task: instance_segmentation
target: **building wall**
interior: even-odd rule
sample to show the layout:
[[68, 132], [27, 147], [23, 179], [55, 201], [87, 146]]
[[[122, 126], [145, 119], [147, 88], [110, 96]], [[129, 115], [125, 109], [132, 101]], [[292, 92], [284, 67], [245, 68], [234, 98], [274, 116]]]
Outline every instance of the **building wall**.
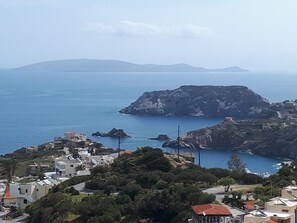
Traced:
[[66, 173], [66, 177], [71, 177], [76, 175], [75, 166], [76, 168], [79, 164], [80, 166], [80, 163], [67, 163], [65, 166]]
[[34, 191], [33, 197], [36, 201], [37, 200], [46, 195], [50, 190], [53, 186], [54, 185], [42, 185], [36, 184], [35, 193]]
[[192, 214], [193, 223], [199, 223], [210, 222], [227, 223], [229, 218], [230, 217], [220, 216], [202, 216], [194, 214]]
[[69, 177], [76, 176], [76, 172], [75, 168], [83, 163], [79, 162], [80, 161], [74, 162], [72, 161], [74, 160], [66, 160], [59, 159], [61, 160], [55, 160], [55, 167], [57, 175], [61, 176], [62, 177]]
[[6, 206], [10, 207], [13, 206], [18, 208], [19, 209], [24, 210], [26, 207], [27, 206], [31, 204], [31, 202], [25, 198], [23, 197], [18, 197], [14, 198], [7, 198], [3, 199], [3, 205]]
[[20, 197], [18, 197], [17, 200], [18, 204], [18, 208], [22, 210], [24, 210], [27, 206], [31, 204], [31, 202], [29, 202], [26, 198]]
[[265, 209], [270, 212], [285, 213], [292, 214], [291, 220], [290, 223], [295, 223], [295, 212], [296, 206], [292, 206], [278, 205], [271, 205], [268, 203], [266, 203], [266, 207]]
[[15, 203], [16, 205], [18, 203], [18, 199], [16, 198], [6, 198], [4, 199], [3, 200], [3, 206], [12, 206], [10, 205]]
[[18, 189], [19, 187], [18, 191], [19, 189], [19, 194], [29, 194], [27, 195], [32, 196], [34, 192], [35, 186], [34, 184], [29, 184], [30, 183], [26, 184], [19, 184]]
[[244, 218], [244, 223], [267, 223], [265, 222], [271, 218], [268, 217], [261, 217], [250, 215], [246, 215]]
[[4, 199], [4, 205], [9, 206], [11, 205], [8, 205], [12, 202], [16, 202], [19, 209], [23, 209], [34, 201], [39, 199], [47, 194], [49, 191], [54, 185], [41, 185], [37, 183], [30, 183], [26, 184], [12, 183], [14, 184], [10, 184], [10, 196], [15, 197], [17, 198], [9, 198]]
[[282, 191], [281, 196], [282, 198], [293, 199], [297, 197], [297, 187], [293, 187], [295, 188], [284, 188]]

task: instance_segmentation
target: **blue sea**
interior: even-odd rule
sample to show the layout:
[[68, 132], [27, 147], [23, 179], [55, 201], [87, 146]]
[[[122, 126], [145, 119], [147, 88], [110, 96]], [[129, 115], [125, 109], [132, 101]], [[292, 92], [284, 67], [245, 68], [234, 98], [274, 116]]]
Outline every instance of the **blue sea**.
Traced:
[[[161, 142], [149, 140], [149, 138], [162, 134], [166, 134], [173, 138], [177, 138], [177, 126], [180, 126], [181, 134], [188, 131], [214, 125], [223, 120], [219, 118], [177, 117], [155, 117], [124, 115], [117, 112], [127, 106], [139, 97], [143, 92], [156, 90], [175, 89], [182, 85], [244, 85], [266, 98], [271, 102], [274, 102], [297, 98], [297, 75], [291, 74], [251, 73], [96, 73], [26, 72], [7, 70], [0, 70], [0, 153], [7, 153], [22, 147], [41, 144], [45, 142], [52, 141], [54, 137], [63, 136], [64, 131], [72, 131], [83, 132], [91, 139], [102, 143], [106, 146], [116, 148], [118, 144], [117, 140], [105, 138], [95, 138], [90, 135], [97, 131], [108, 131], [115, 127], [124, 129], [133, 138], [122, 140], [121, 148], [134, 150], [138, 147], [148, 145], [154, 147], [161, 147]], [[250, 170], [254, 172], [268, 172], [272, 173], [276, 171], [275, 164], [281, 162], [281, 159], [248, 154], [238, 153], [239, 156]], [[210, 149], [201, 151], [201, 164], [205, 167], [227, 167], [227, 162], [232, 152]]]

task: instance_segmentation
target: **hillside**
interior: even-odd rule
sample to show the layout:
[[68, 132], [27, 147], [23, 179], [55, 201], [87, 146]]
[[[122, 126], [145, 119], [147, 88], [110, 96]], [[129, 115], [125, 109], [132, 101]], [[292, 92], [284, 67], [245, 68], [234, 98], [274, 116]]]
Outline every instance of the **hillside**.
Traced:
[[[141, 222], [164, 223], [174, 223], [189, 222], [186, 220], [190, 217], [191, 205], [213, 203], [216, 195], [204, 193], [202, 190], [211, 186], [218, 182], [218, 180], [229, 176], [233, 177], [239, 183], [257, 183], [261, 182], [261, 178], [255, 175], [242, 172], [237, 174], [227, 170], [217, 168], [209, 169], [202, 168], [186, 162], [183, 158], [179, 160], [175, 155], [163, 154], [161, 150], [148, 147], [142, 147], [135, 152], [117, 158], [111, 166], [98, 166], [92, 169], [91, 176], [86, 176], [74, 177], [54, 187], [50, 193], [27, 208], [25, 211], [31, 215], [27, 222], [33, 223], [48, 222], [90, 223], [95, 222], [105, 223], [117, 222], [122, 223]], [[86, 188], [94, 192], [89, 191], [89, 194], [84, 193], [80, 193], [70, 186], [79, 183], [86, 180]]]
[[145, 93], [129, 106], [119, 111], [122, 113], [140, 115], [155, 115], [178, 116], [195, 116], [218, 117], [232, 116], [233, 117], [255, 117], [261, 113], [262, 111], [270, 106], [269, 102], [251, 90], [244, 86], [181, 86], [181, 87], [173, 90], [169, 90], [148, 92]]
[[200, 67], [196, 67], [185, 64], [162, 65], [152, 64], [137, 64], [116, 60], [107, 60], [85, 59], [71, 59], [67, 60], [56, 60], [36, 63], [15, 68], [15, 70], [28, 71], [51, 71], [74, 72], [246, 72], [248, 71], [235, 66], [221, 69], [208, 69]]
[[[283, 120], [285, 119], [262, 119], [246, 120], [238, 122], [238, 123], [227, 121], [214, 126], [188, 132], [181, 137], [181, 141], [184, 148], [188, 146], [186, 145], [193, 144], [196, 148], [200, 145], [207, 148], [226, 149], [251, 152], [256, 154], [281, 157], [295, 159], [297, 155], [296, 147], [297, 145], [297, 121], [294, 119]], [[176, 147], [178, 141], [175, 140], [164, 143], [164, 147]]]

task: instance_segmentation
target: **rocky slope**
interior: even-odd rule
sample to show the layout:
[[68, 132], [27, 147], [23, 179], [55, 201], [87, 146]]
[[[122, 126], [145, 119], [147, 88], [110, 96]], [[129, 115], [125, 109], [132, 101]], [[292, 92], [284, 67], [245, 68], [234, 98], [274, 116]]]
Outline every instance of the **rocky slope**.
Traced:
[[[231, 121], [227, 121], [217, 125], [199, 130], [191, 131], [181, 137], [181, 142], [185, 145], [193, 144], [196, 148], [200, 145], [207, 148], [228, 149], [242, 151], [249, 151], [257, 154], [275, 156], [290, 158], [294, 159], [297, 155], [297, 121], [293, 119], [257, 119], [255, 120], [247, 120], [236, 123]], [[171, 147], [176, 147], [176, 140], [165, 143], [164, 146]]]
[[173, 90], [146, 92], [139, 98], [129, 106], [121, 110], [120, 113], [130, 114], [147, 115], [190, 116], [223, 117], [227, 116], [238, 117], [257, 117], [262, 111], [270, 106], [269, 102], [251, 90], [244, 86], [181, 86], [180, 88]]

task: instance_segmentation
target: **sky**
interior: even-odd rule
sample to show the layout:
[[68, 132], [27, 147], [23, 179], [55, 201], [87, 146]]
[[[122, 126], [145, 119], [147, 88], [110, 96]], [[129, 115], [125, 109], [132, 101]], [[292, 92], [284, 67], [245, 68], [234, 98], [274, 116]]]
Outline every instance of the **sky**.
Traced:
[[274, 72], [297, 72], [297, 0], [291, 0], [152, 0], [148, 1], [142, 0], [0, 0], [0, 68], [11, 68], [42, 61], [65, 59], [87, 58], [94, 59], [114, 59], [143, 64], [149, 63], [162, 64], [186, 63], [195, 66], [210, 68], [220, 68], [232, 66], [239, 66], [251, 71]]

